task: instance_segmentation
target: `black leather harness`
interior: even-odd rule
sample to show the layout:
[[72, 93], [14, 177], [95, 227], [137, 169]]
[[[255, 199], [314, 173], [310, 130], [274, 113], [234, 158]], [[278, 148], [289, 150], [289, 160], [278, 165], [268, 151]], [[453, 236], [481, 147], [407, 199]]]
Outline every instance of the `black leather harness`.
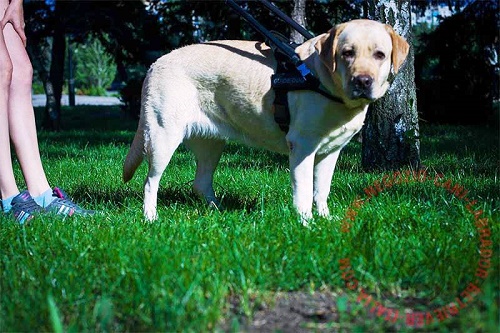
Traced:
[[[279, 49], [274, 49], [274, 53], [277, 63], [277, 68], [275, 73], [271, 78], [271, 85], [275, 92], [274, 109], [274, 118], [280, 129], [286, 133], [288, 132], [290, 123], [290, 114], [288, 102], [288, 91], [307, 90], [316, 92], [333, 101], [339, 103], [344, 103], [341, 98], [332, 95], [320, 88], [321, 82], [311, 74], [305, 76], [290, 62], [288, 57], [279, 51]], [[293, 44], [294, 48], [299, 45]]]

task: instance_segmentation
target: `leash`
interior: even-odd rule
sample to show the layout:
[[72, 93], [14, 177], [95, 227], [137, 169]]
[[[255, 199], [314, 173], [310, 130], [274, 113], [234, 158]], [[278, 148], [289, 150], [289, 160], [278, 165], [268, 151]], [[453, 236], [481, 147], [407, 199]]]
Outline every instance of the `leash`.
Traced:
[[[284, 43], [276, 36], [272, 32], [267, 29], [261, 24], [251, 15], [247, 11], [241, 7], [233, 0], [226, 0], [226, 3], [251, 25], [254, 29], [260, 33], [283, 53], [304, 77], [312, 74], [308, 67], [303, 63], [292, 47], [288, 44]], [[282, 15], [286, 15], [283, 12]]]
[[[295, 52], [295, 49], [298, 45], [288, 43], [283, 36], [272, 32], [267, 29], [243, 8], [233, 0], [226, 0], [226, 3], [244, 19], [258, 32], [264, 36], [266, 40], [273, 50], [278, 64], [277, 71], [271, 78], [271, 85], [275, 92], [276, 97], [274, 102], [275, 112], [275, 120], [278, 124], [281, 130], [287, 133], [289, 128], [290, 120], [290, 116], [287, 98], [288, 91], [307, 90], [315, 92], [337, 103], [344, 103], [342, 99], [333, 95], [321, 88], [321, 84], [319, 80]], [[258, 1], [307, 39], [315, 38], [313, 35], [267, 0], [260, 0]]]

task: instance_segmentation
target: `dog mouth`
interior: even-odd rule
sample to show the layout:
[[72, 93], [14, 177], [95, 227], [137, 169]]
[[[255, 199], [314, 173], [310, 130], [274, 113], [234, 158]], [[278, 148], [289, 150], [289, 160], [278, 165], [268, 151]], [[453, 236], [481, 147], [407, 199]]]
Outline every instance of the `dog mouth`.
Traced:
[[366, 90], [353, 89], [351, 92], [351, 100], [366, 100], [370, 102], [372, 102], [376, 100], [376, 99], [373, 95], [371, 90], [368, 91]]

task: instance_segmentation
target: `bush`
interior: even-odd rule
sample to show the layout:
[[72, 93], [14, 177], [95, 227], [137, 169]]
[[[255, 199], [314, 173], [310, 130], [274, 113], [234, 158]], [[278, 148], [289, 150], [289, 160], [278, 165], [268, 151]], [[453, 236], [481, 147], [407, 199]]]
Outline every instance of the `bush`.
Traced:
[[45, 94], [45, 91], [42, 83], [37, 81], [33, 81], [32, 88], [33, 95], [34, 94]]
[[117, 68], [112, 56], [108, 53], [100, 41], [96, 38], [93, 37], [88, 39], [86, 43], [77, 47], [75, 50], [74, 57], [76, 64], [76, 74], [75, 72], [76, 87], [86, 94], [102, 96], [106, 94], [106, 90], [111, 84], [116, 76]]
[[102, 87], [96, 87], [92, 86], [88, 88], [77, 89], [76, 93], [77, 95], [96, 96], [106, 96], [107, 94], [107, 90]]

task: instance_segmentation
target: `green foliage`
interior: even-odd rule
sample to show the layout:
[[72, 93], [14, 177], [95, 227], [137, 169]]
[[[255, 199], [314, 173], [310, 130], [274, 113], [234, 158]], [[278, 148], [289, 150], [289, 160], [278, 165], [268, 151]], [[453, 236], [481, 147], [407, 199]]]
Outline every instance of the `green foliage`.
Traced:
[[38, 82], [33, 82], [32, 88], [33, 94], [45, 94], [44, 88], [42, 83]]
[[[151, 0], [150, 5], [162, 20], [163, 35], [168, 42], [170, 49], [195, 42], [222, 39], [238, 39], [263, 40], [263, 37], [252, 28], [222, 1], [173, 1]], [[326, 32], [334, 25], [343, 21], [360, 17], [361, 8], [352, 6], [352, 1], [309, 1], [307, 6], [308, 20], [308, 29], [317, 34]], [[270, 30], [275, 30], [285, 35], [289, 35], [289, 27], [261, 4], [256, 1], [241, 2], [246, 9], [260, 22]], [[290, 16], [293, 7], [293, 1], [276, 1], [272, 3]]]
[[424, 48], [425, 46], [425, 42], [424, 42], [427, 36], [434, 32], [435, 28], [434, 26], [429, 25], [426, 23], [418, 23], [412, 27], [412, 31], [413, 35], [412, 45], [415, 49], [418, 52]]
[[[494, 37], [498, 35], [498, 30], [500, 23], [499, 4], [495, 1], [475, 1], [470, 4], [461, 12], [446, 19], [433, 31], [426, 32], [419, 29], [415, 60], [415, 68], [419, 111], [423, 114], [424, 119], [435, 122], [472, 124], [497, 122], [498, 116], [495, 117], [492, 94], [493, 81], [495, 74], [487, 62], [486, 47], [493, 45], [498, 48], [498, 42], [494, 43]], [[469, 112], [473, 108], [477, 112]]]
[[[341, 155], [333, 181], [330, 202], [332, 220], [317, 218], [311, 228], [303, 228], [292, 208], [286, 156], [232, 144], [228, 145], [216, 176], [216, 189], [227, 209], [222, 212], [210, 210], [191, 194], [190, 183], [194, 176], [195, 162], [191, 153], [182, 148], [175, 154], [163, 177], [159, 194], [159, 221], [145, 224], [142, 217], [142, 195], [146, 166], [141, 166], [135, 178], [127, 186], [121, 183], [122, 162], [134, 134], [136, 122], [125, 117], [118, 107], [107, 108], [106, 118], [100, 107], [64, 108], [67, 130], [55, 133], [41, 132], [39, 138], [43, 161], [50, 182], [65, 189], [82, 205], [100, 211], [96, 217], [63, 219], [51, 216], [38, 216], [28, 227], [19, 227], [10, 217], [0, 216], [0, 331], [62, 331], [73, 332], [92, 331], [215, 331], [224, 319], [232, 320], [231, 327], [244, 330], [243, 319], [263, 309], [264, 300], [271, 307], [274, 292], [332, 290], [345, 292], [338, 298], [340, 321], [331, 323], [332, 330], [373, 331], [404, 331], [400, 325], [392, 326], [377, 317], [356, 300], [358, 295], [345, 289], [338, 261], [347, 255], [360, 264], [354, 267], [366, 291], [386, 304], [397, 299], [393, 295], [414, 296], [425, 305], [428, 297], [436, 297], [430, 303], [442, 305], [440, 299], [457, 293], [477, 263], [477, 233], [467, 212], [462, 210], [453, 197], [429, 184], [402, 185], [366, 203], [351, 234], [341, 232], [341, 221], [353, 200], [364, 195], [364, 189], [383, 176], [376, 173], [363, 173], [360, 167], [360, 144], [352, 141]], [[422, 126], [422, 163], [465, 186], [489, 219], [493, 244], [499, 244], [500, 198], [498, 192], [498, 133], [486, 128], [439, 126]], [[454, 318], [426, 327], [425, 331], [494, 332], [498, 325], [498, 249], [494, 249], [490, 278], [481, 285], [481, 294]], [[236, 299], [241, 305], [241, 312], [232, 312], [229, 302]], [[16, 176], [22, 186], [21, 170], [16, 166]], [[320, 318], [310, 317], [311, 321], [323, 325]]]
[[112, 83], [116, 75], [117, 67], [112, 56], [108, 53], [98, 38], [89, 38], [85, 44], [79, 45], [75, 48], [74, 55], [74, 60], [76, 63], [76, 74], [75, 72], [76, 85], [80, 90], [84, 94], [101, 96], [106, 94], [106, 90]]

